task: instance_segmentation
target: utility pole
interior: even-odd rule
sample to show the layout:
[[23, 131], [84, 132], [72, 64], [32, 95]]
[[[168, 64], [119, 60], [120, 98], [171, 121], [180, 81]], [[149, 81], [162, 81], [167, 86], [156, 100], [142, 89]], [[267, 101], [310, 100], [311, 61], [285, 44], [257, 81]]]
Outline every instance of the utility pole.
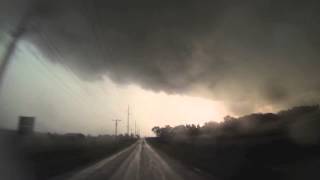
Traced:
[[140, 136], [140, 131], [139, 127], [137, 127], [137, 131], [136, 134], [137, 132], [136, 136]]
[[134, 132], [135, 136], [137, 135], [136, 124], [136, 119], [135, 122], [135, 128]]
[[127, 134], [130, 135], [130, 108], [128, 104], [128, 110], [127, 114], [128, 112], [127, 117]]
[[114, 119], [116, 120], [111, 120], [115, 122], [115, 137], [117, 137], [118, 131], [118, 122], [122, 121], [118, 119]]

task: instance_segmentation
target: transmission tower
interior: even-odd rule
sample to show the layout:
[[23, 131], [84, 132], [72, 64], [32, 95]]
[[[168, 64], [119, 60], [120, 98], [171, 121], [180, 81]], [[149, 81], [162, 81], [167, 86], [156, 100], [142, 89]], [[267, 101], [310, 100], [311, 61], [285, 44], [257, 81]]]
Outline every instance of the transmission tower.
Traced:
[[137, 134], [136, 121], [135, 119], [135, 124], [134, 133], [136, 137]]
[[122, 121], [118, 119], [114, 119], [116, 120], [111, 120], [115, 122], [115, 137], [117, 137], [118, 131], [118, 122]]
[[129, 136], [130, 132], [130, 108], [128, 104], [127, 120], [127, 133]]

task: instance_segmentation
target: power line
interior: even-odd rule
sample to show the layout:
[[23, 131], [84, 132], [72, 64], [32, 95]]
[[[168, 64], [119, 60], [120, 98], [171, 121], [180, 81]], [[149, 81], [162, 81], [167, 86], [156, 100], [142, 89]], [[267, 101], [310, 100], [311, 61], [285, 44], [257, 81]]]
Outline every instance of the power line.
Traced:
[[[63, 63], [63, 59], [60, 51], [59, 50], [49, 38], [46, 37], [49, 37], [45, 35], [44, 32], [39, 32], [39, 33], [41, 37], [47, 45], [50, 51], [55, 54], [56, 58], [56, 59], [59, 63], [61, 65], [72, 75], [73, 81], [70, 81], [74, 83], [74, 84], [77, 83], [76, 85], [85, 92], [86, 92], [86, 94], [80, 93], [82, 94], [81, 96], [86, 98], [82, 98], [83, 100], [85, 99], [90, 95], [88, 91], [81, 85], [80, 84], [78, 79], [77, 79], [75, 74], [69, 66], [65, 65], [65, 63]], [[85, 100], [87, 104], [91, 104], [89, 103]], [[69, 87], [71, 86], [65, 85]]]
[[87, 105], [86, 104], [83, 98], [79, 96], [76, 96], [76, 94], [71, 87], [67, 85], [60, 77], [56, 75], [46, 63], [38, 56], [36, 52], [32, 51], [34, 50], [29, 48], [29, 50], [36, 58], [41, 66], [47, 70], [44, 72], [47, 72], [49, 76], [47, 76], [56, 82], [61, 85], [67, 94], [71, 95], [71, 96], [76, 98], [77, 100], [85, 105]]
[[[62, 81], [58, 75], [57, 77], [57, 74], [53, 72], [51, 68], [49, 67], [47, 63], [45, 63], [39, 55], [33, 49], [29, 47], [29, 52], [31, 52], [38, 61], [41, 66], [47, 70], [43, 72], [45, 72], [50, 76], [47, 76], [56, 82], [63, 87], [64, 92], [65, 92], [75, 98], [75, 100], [76, 100], [86, 106], [89, 104], [83, 99], [83, 96], [77, 96], [76, 94], [71, 87], [66, 84], [63, 80]], [[117, 123], [117, 130], [118, 128], [118, 122]], [[34, 63], [33, 65], [35, 65]], [[117, 120], [119, 121], [121, 120]], [[117, 132], [116, 133], [117, 135]]]
[[60, 50], [54, 44], [52, 40], [48, 38], [49, 37], [45, 34], [43, 33], [46, 33], [42, 31], [38, 33], [40, 34], [40, 35], [43, 40], [47, 45], [47, 46], [52, 53], [54, 53], [53, 55], [55, 56], [57, 61], [58, 61], [60, 65], [64, 67], [64, 69], [68, 71], [70, 73], [70, 77], [74, 80], [72, 81], [75, 85], [76, 82], [76, 86], [77, 86], [85, 92], [86, 92], [86, 95], [89, 95], [89, 92], [84, 88], [83, 87], [79, 82], [79, 81], [76, 77], [75, 73], [73, 71], [69, 66], [64, 63], [63, 64], [63, 59]]
[[3, 81], [5, 75], [11, 60], [13, 55], [14, 55], [17, 45], [20, 39], [26, 31], [25, 27], [28, 20], [28, 17], [24, 18], [20, 21], [17, 27], [14, 31], [11, 36], [11, 42], [10, 42], [0, 63], [0, 88], [1, 88]]
[[14, 55], [17, 45], [18, 44], [20, 40], [26, 32], [27, 30], [27, 25], [28, 25], [33, 13], [34, 13], [34, 9], [35, 7], [33, 3], [30, 3], [30, 5], [27, 10], [23, 15], [21, 18], [21, 20], [19, 20], [17, 25], [11, 34], [11, 41], [10, 41], [8, 46], [5, 51], [4, 55], [1, 60], [0, 65], [0, 92], [2, 88], [1, 87], [3, 83], [3, 80], [11, 60], [13, 55]]
[[[65, 81], [61, 79], [61, 77], [56, 74], [58, 73], [53, 72], [51, 68], [49, 67], [47, 63], [45, 63], [42, 59], [44, 58], [38, 57], [40, 56], [36, 53], [38, 52], [34, 52], [34, 49], [29, 48], [29, 50], [38, 61], [42, 67], [46, 69], [46, 71], [51, 79], [55, 81], [62, 86], [66, 93], [77, 99], [78, 101], [79, 102], [86, 106], [88, 105], [88, 103], [86, 99], [83, 95], [76, 93], [75, 92]], [[77, 94], [79, 95], [76, 95]]]
[[[39, 32], [39, 33], [44, 41], [48, 44], [47, 45], [52, 53], [55, 53], [56, 59], [59, 63], [61, 65], [69, 72], [71, 76], [69, 76], [73, 79], [73, 83], [75, 84], [81, 89], [85, 92], [87, 92], [84, 94], [88, 96], [90, 95], [86, 87], [85, 89], [82, 84], [75, 74], [75, 73], [69, 65], [63, 62], [63, 58], [61, 54], [61, 52], [57, 46], [55, 46], [53, 41], [51, 40], [53, 39], [48, 38], [48, 36], [44, 34], [43, 30], [42, 32]], [[97, 87], [106, 95], [104, 96], [108, 96], [104, 89], [100, 86]], [[96, 41], [98, 41], [97, 35], [96, 37]], [[96, 33], [94, 30], [94, 34], [96, 35]], [[99, 52], [101, 52], [100, 50]]]

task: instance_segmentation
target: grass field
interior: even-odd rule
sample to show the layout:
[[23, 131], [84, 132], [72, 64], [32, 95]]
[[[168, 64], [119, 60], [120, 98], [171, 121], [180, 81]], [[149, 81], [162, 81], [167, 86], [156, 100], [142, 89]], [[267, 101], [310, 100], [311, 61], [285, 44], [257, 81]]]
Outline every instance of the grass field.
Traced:
[[18, 135], [13, 131], [11, 132], [7, 131], [7, 133], [3, 133], [0, 135], [6, 134], [7, 148], [15, 151], [14, 156], [23, 159], [24, 165], [28, 167], [28, 171], [36, 179], [43, 180], [75, 170], [84, 167], [101, 159], [111, 155], [132, 144], [136, 141], [136, 138], [125, 136], [120, 136], [115, 139], [115, 137], [107, 135], [101, 136], [85, 136], [81, 134], [66, 134], [62, 135], [58, 134], [42, 134], [38, 133], [28, 137], [25, 137]]
[[[267, 142], [261, 142], [257, 137], [256, 142], [248, 141], [234, 143], [231, 139], [228, 143], [226, 139], [224, 143], [211, 143], [203, 144], [195, 142], [190, 143], [182, 142], [178, 143], [166, 142], [161, 141], [159, 138], [149, 138], [148, 142], [157, 149], [193, 168], [199, 169], [216, 177], [223, 179], [237, 180], [240, 179], [295, 179], [291, 177], [293, 176], [298, 179], [310, 177], [314, 177], [315, 173], [319, 173], [316, 169], [320, 164], [320, 146], [301, 146], [293, 143], [285, 139], [280, 139]], [[308, 164], [308, 166], [303, 165]], [[303, 176], [299, 178], [298, 176]]]

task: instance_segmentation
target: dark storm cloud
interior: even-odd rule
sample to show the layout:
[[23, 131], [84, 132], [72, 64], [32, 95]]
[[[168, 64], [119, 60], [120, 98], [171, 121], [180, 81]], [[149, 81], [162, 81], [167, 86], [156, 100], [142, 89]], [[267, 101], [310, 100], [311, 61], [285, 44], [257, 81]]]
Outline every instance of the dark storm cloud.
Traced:
[[30, 12], [28, 32], [25, 38], [34, 44], [53, 61], [60, 63], [72, 68], [79, 76], [87, 80], [97, 80], [105, 73], [116, 82], [125, 84], [132, 83], [138, 84], [147, 89], [172, 93], [183, 93], [223, 100], [237, 113], [242, 113], [255, 110], [258, 106], [271, 105], [279, 107], [302, 103], [319, 102], [319, 90], [320, 82], [319, 73], [320, 21], [319, 4], [315, 1], [283, 1], [276, 0], [238, 1], [234, 0], [230, 1], [214, 0], [209, 1], [153, 0], [124, 0], [120, 1], [86, 0], [42, 0], [30, 2], [28, 8], [23, 9], [28, 3], [22, 4], [17, 0], [4, 3], [10, 11], [2, 10], [2, 25], [9, 24], [14, 25], [25, 12]]

